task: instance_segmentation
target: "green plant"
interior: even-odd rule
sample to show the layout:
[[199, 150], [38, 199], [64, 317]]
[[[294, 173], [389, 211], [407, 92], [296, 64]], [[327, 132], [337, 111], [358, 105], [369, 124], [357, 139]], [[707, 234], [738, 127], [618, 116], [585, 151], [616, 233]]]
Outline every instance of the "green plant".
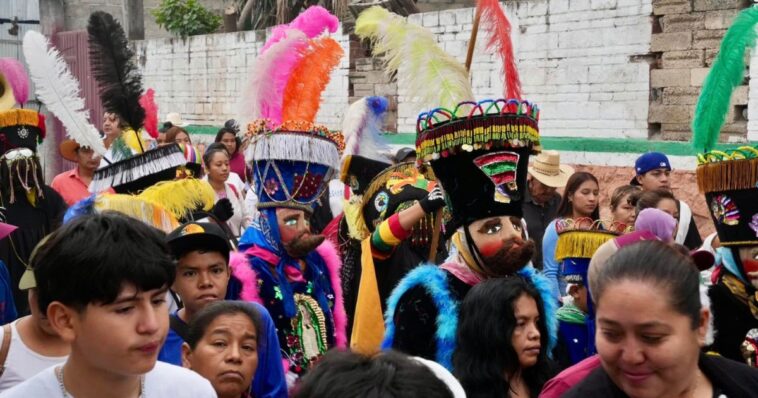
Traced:
[[222, 18], [209, 11], [195, 0], [162, 0], [159, 6], [151, 12], [155, 18], [158, 25], [166, 30], [183, 38], [194, 35], [206, 34], [214, 32], [220, 27]]

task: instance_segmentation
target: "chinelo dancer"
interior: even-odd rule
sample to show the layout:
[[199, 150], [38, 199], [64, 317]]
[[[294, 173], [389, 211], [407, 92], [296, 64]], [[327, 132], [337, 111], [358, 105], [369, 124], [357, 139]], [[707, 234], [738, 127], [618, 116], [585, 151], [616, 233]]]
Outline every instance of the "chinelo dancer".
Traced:
[[[485, 279], [518, 275], [539, 289], [545, 303], [545, 314], [554, 314], [557, 303], [550, 297], [547, 281], [529, 264], [534, 250], [534, 243], [526, 238], [521, 217], [529, 156], [540, 149], [538, 127], [539, 110], [535, 105], [521, 99], [519, 84], [510, 43], [509, 24], [497, 1], [479, 5], [483, 22], [494, 35], [493, 45], [505, 48], [501, 53], [506, 67], [506, 99], [474, 101], [467, 70], [438, 47], [431, 33], [379, 7], [373, 7], [363, 12], [356, 22], [356, 34], [374, 41], [374, 52], [382, 54], [390, 72], [398, 71], [399, 87], [406, 87], [427, 106], [440, 106], [420, 115], [417, 122], [416, 148], [418, 165], [428, 162], [447, 196], [451, 214], [444, 224], [444, 235], [452, 240], [452, 254], [441, 266], [430, 264], [417, 267], [401, 280], [387, 302], [383, 348], [400, 350], [410, 354], [434, 360], [448, 368], [452, 368], [459, 304], [473, 286]], [[552, 315], [547, 321], [550, 338], [549, 351], [555, 343], [556, 325]], [[411, 36], [413, 45], [394, 46], [395, 43], [407, 43]]]

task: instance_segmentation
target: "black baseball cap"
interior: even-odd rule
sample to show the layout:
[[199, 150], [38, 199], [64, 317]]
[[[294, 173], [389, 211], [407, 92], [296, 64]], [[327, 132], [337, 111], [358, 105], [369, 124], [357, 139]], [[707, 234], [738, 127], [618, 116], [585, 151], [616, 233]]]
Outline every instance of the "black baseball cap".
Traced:
[[166, 241], [174, 257], [179, 258], [185, 254], [193, 250], [216, 251], [222, 253], [228, 265], [231, 247], [226, 235], [218, 225], [211, 223], [190, 222], [182, 225], [167, 235]]
[[398, 163], [405, 161], [408, 157], [412, 157], [410, 156], [416, 157], [416, 153], [415, 149], [408, 147], [403, 147], [397, 151], [395, 157], [395, 161]]

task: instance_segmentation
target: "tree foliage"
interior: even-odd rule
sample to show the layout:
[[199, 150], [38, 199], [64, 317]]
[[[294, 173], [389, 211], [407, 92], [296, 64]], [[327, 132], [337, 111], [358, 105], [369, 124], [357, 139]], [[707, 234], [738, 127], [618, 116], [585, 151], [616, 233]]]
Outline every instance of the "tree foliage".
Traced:
[[158, 25], [169, 32], [184, 38], [194, 35], [213, 33], [221, 26], [222, 18], [209, 11], [196, 0], [161, 0], [160, 6], [151, 12], [155, 18]]

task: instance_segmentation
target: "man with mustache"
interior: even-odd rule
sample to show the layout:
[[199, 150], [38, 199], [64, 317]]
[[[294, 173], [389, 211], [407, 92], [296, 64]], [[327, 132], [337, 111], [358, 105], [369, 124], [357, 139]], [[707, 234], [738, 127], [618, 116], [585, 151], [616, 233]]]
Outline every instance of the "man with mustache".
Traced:
[[445, 220], [444, 234], [452, 241], [450, 256], [441, 266], [425, 265], [416, 268], [401, 280], [388, 300], [385, 320], [386, 330], [382, 347], [396, 349], [412, 355], [434, 360], [450, 369], [455, 348], [459, 304], [474, 285], [488, 278], [519, 276], [534, 284], [542, 295], [550, 333], [548, 352], [552, 351], [556, 338], [556, 322], [553, 318], [557, 303], [551, 298], [546, 279], [529, 264], [536, 246], [527, 236], [522, 218], [522, 203], [526, 194], [529, 156], [539, 149], [536, 106], [523, 101], [518, 109], [526, 112], [509, 111], [508, 107], [497, 113], [481, 112], [472, 117], [455, 117], [444, 123], [439, 123], [436, 111], [420, 115], [418, 123], [417, 150], [419, 161], [428, 161], [447, 196], [452, 216]]
[[334, 246], [321, 235], [311, 233], [310, 219], [314, 207], [338, 165], [338, 145], [331, 137], [315, 131], [299, 131], [266, 130], [264, 134], [253, 133], [251, 145], [256, 192], [260, 214], [258, 221], [245, 231], [239, 242], [240, 255], [233, 255], [231, 262], [233, 276], [229, 286], [230, 297], [257, 302], [265, 306], [273, 318], [283, 358], [287, 364], [287, 380], [290, 385], [330, 348], [345, 346], [345, 319], [339, 275], [341, 262]]

